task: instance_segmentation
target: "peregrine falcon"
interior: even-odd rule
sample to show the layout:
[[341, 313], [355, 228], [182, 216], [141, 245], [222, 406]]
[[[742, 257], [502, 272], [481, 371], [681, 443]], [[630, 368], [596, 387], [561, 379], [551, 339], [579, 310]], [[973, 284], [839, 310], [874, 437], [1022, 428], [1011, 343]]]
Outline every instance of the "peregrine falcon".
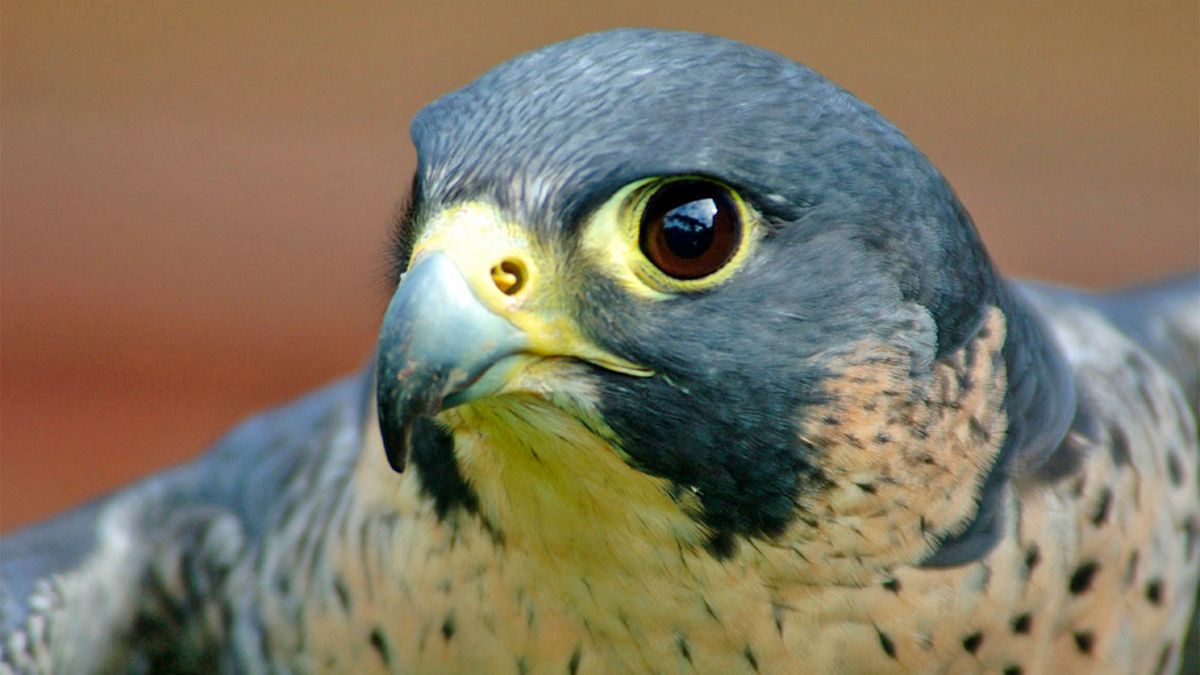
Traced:
[[811, 70], [768, 51], [704, 34], [624, 30], [584, 36], [518, 57], [423, 109], [411, 125], [419, 166], [394, 241], [395, 287], [368, 370], [239, 426], [200, 459], [4, 539], [0, 672], [783, 673], [1159, 673], [1197, 667], [1196, 642], [1186, 642], [1200, 569], [1197, 429], [1200, 279], [1192, 277], [1110, 296], [1005, 281], [994, 269], [964, 207], [932, 164], [877, 112]]

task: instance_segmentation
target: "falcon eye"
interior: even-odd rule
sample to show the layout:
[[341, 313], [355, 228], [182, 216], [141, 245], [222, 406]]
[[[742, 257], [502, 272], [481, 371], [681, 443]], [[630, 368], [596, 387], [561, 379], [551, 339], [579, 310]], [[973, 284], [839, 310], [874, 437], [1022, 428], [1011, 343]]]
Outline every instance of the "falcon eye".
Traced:
[[719, 184], [701, 180], [680, 180], [667, 183], [651, 196], [641, 213], [639, 243], [642, 252], [659, 270], [676, 279], [687, 280], [705, 277], [721, 269], [737, 251], [742, 229], [738, 209], [728, 191]]

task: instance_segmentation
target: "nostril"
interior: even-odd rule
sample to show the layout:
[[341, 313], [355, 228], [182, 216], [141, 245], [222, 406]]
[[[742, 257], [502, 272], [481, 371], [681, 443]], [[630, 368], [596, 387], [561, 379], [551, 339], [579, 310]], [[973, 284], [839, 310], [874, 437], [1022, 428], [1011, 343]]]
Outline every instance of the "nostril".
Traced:
[[510, 296], [517, 294], [524, 287], [527, 277], [527, 271], [524, 265], [519, 259], [507, 258], [491, 268], [491, 276], [494, 283], [501, 292]]

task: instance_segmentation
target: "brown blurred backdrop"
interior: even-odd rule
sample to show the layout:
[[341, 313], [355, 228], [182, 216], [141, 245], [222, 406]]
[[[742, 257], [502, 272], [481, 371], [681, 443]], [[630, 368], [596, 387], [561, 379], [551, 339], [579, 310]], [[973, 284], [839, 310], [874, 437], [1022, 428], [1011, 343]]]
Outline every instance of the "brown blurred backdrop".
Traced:
[[381, 275], [388, 220], [414, 165], [406, 125], [418, 107], [514, 54], [579, 33], [627, 24], [711, 31], [772, 48], [809, 64], [877, 107], [911, 136], [949, 177], [978, 222], [992, 252], [1007, 273], [1090, 286], [1108, 286], [1152, 278], [1200, 263], [1200, 23], [1196, 1], [1141, 3], [852, 3], [608, 2], [604, 8], [536, 1], [470, 5], [465, 3], [175, 2], [128, 1], [84, 3], [5, 2], [0, 30], [0, 255], [0, 529], [10, 529], [197, 454], [239, 417], [303, 392], [363, 363], [387, 298]]

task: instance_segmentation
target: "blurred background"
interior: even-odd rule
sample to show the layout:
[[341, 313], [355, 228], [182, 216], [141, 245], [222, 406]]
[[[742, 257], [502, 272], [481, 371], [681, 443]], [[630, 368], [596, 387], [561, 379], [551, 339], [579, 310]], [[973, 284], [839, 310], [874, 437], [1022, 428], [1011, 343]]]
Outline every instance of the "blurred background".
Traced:
[[359, 367], [368, 355], [387, 296], [382, 274], [390, 215], [407, 187], [414, 162], [406, 125], [422, 105], [522, 51], [588, 31], [631, 24], [714, 32], [767, 47], [805, 62], [872, 104], [909, 134], [945, 173], [971, 211], [1001, 269], [1010, 274], [1100, 288], [1159, 277], [1200, 264], [1200, 22], [1197, 2], [975, 3], [886, 2], [742, 4], [722, 1], [563, 3], [528, 0], [510, 3], [126, 2], [5, 2], [0, 30], [0, 527], [6, 531], [196, 455], [237, 420]]

